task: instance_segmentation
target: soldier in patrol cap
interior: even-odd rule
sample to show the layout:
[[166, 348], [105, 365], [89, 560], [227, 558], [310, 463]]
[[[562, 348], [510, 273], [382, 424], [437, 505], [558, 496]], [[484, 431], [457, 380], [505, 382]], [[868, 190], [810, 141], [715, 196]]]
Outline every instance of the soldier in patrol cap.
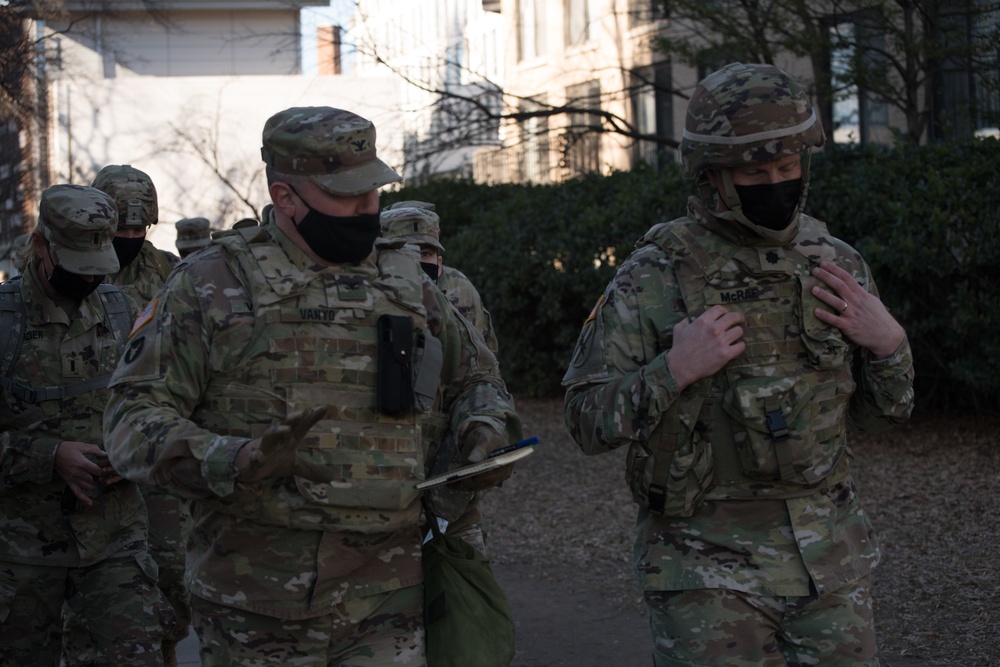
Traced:
[[[113, 197], [118, 210], [119, 226], [114, 238], [114, 248], [121, 266], [120, 270], [109, 276], [110, 283], [121, 287], [134, 299], [141, 310], [164, 284], [170, 272], [180, 259], [173, 254], [159, 249], [146, 239], [147, 230], [158, 221], [158, 200], [155, 186], [148, 174], [128, 164], [114, 164], [103, 167], [91, 185]], [[164, 661], [168, 666], [176, 664], [176, 644], [187, 636], [190, 617], [184, 581], [186, 537], [192, 523], [187, 501], [153, 488], [142, 488], [150, 520], [150, 549], [159, 567], [160, 575], [159, 585], [173, 606], [178, 620], [173, 634], [163, 640]], [[75, 653], [74, 634], [68, 621], [64, 659], [68, 667], [89, 662], [88, 656]]]
[[[482, 335], [491, 351], [497, 353], [497, 343], [489, 313], [484, 307], [478, 291], [469, 279], [460, 271], [443, 263], [444, 248], [440, 241], [440, 219], [431, 203], [416, 201], [401, 201], [389, 206], [381, 215], [382, 237], [388, 239], [397, 239], [418, 246], [420, 250], [420, 266], [457, 310], [473, 324]], [[463, 538], [482, 553], [486, 553], [485, 529], [479, 505], [486, 491], [471, 495], [462, 513], [449, 522], [446, 532]], [[427, 451], [435, 451], [436, 443], [429, 443]]]
[[498, 345], [490, 314], [484, 307], [479, 292], [465, 274], [456, 268], [443, 264], [444, 248], [440, 241], [440, 219], [432, 203], [416, 201], [401, 201], [391, 205], [381, 213], [382, 236], [386, 238], [397, 238], [419, 246], [421, 267], [459, 312], [473, 323], [483, 336], [492, 352], [497, 353]]
[[[114, 376], [106, 423], [112, 459], [126, 477], [192, 498], [195, 523], [188, 546], [188, 581], [203, 665], [313, 662], [332, 665], [424, 665], [420, 495], [414, 485], [424, 477], [422, 433], [452, 433], [464, 462], [479, 461], [520, 436], [520, 424], [493, 357], [474, 328], [457, 315], [419, 269], [417, 253], [408, 245], [379, 239], [378, 188], [400, 179], [376, 154], [374, 125], [352, 112], [326, 107], [299, 107], [276, 113], [264, 125], [262, 152], [272, 204], [262, 211], [263, 224], [216, 233], [210, 245], [178, 266], [164, 289], [137, 320], [126, 355]], [[508, 467], [472, 479], [476, 488], [492, 487], [511, 473]]]
[[42, 192], [38, 224], [30, 239], [34, 254], [22, 275], [0, 287], [0, 485], [0, 663], [8, 665], [59, 665], [63, 603], [75, 612], [97, 665], [160, 665], [161, 624], [171, 622], [169, 608], [156, 587], [157, 568], [147, 552], [147, 513], [137, 486], [119, 475], [105, 454], [102, 425], [108, 382], [135, 316], [135, 304], [121, 289], [104, 283], [104, 277], [120, 268], [112, 243], [117, 223], [115, 203], [107, 194], [86, 186], [55, 185]]
[[208, 245], [211, 240], [211, 232], [209, 220], [202, 217], [180, 219], [176, 224], [177, 237], [176, 246], [179, 254], [182, 259], [188, 255]]
[[830, 234], [823, 223], [804, 214], [811, 150], [822, 145], [824, 134], [806, 93], [788, 73], [770, 65], [733, 63], [703, 79], [690, 98], [681, 146], [684, 173], [697, 181], [700, 194], [689, 199], [687, 216], [651, 228], [621, 267], [585, 323], [566, 377], [565, 421], [583, 451], [592, 455], [628, 445], [627, 476], [638, 511], [634, 563], [650, 616], [656, 666], [725, 664], [746, 667], [797, 665], [850, 666], [878, 664], [872, 612], [871, 571], [880, 558], [874, 532], [860, 504], [850, 469], [846, 427], [878, 431], [909, 418], [913, 402], [912, 355], [903, 329], [882, 304], [869, 269], [857, 251]]

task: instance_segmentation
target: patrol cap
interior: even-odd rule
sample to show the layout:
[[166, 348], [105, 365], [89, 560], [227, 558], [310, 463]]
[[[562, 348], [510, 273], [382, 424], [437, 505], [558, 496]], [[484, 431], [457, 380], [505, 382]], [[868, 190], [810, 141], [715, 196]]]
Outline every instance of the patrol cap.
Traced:
[[38, 228], [49, 242], [58, 264], [68, 271], [82, 275], [106, 275], [116, 273], [120, 267], [113, 245], [118, 219], [115, 202], [110, 195], [95, 188], [79, 185], [61, 184], [49, 187], [42, 193], [40, 202]]
[[116, 202], [119, 220], [119, 229], [143, 229], [158, 222], [158, 205], [156, 189], [150, 177], [144, 172], [129, 165], [106, 165], [94, 179], [92, 186], [112, 196]]
[[199, 217], [181, 219], [175, 224], [177, 232], [176, 247], [179, 250], [198, 249], [207, 246], [211, 240], [210, 223], [207, 218]]
[[376, 132], [372, 122], [348, 111], [329, 107], [294, 107], [277, 113], [266, 121], [262, 135], [263, 145], [261, 151], [263, 162], [279, 173], [308, 176], [313, 183], [330, 194], [337, 196], [351, 196], [361, 194], [401, 180], [400, 176], [376, 156]]
[[381, 212], [380, 216], [381, 234], [385, 239], [400, 238], [409, 243], [432, 246], [443, 253], [444, 249], [439, 240], [440, 231], [439, 216], [432, 210], [415, 206], [405, 207], [398, 207], [399, 203], [418, 204], [423, 202], [400, 202]]

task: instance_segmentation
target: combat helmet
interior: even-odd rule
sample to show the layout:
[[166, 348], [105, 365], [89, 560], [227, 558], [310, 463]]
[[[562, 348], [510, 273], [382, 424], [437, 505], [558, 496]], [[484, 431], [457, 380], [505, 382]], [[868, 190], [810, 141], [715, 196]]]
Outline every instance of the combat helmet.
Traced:
[[[824, 145], [825, 137], [821, 124], [806, 92], [790, 75], [773, 65], [732, 63], [706, 77], [697, 86], [688, 104], [684, 132], [680, 146], [683, 176], [698, 179], [700, 195], [707, 205], [711, 205], [714, 194], [704, 174], [706, 169], [719, 169], [725, 185], [719, 193], [734, 218], [766, 238], [781, 240], [793, 233], [807, 195], [811, 149]], [[778, 231], [763, 228], [751, 222], [742, 215], [740, 202], [732, 183], [728, 169], [751, 163], [759, 163], [797, 154], [803, 157], [803, 182], [799, 203], [786, 230]]]
[[150, 177], [144, 172], [129, 165], [106, 165], [94, 179], [92, 186], [112, 196], [116, 202], [119, 218], [119, 229], [143, 229], [158, 222], [158, 205], [156, 189]]

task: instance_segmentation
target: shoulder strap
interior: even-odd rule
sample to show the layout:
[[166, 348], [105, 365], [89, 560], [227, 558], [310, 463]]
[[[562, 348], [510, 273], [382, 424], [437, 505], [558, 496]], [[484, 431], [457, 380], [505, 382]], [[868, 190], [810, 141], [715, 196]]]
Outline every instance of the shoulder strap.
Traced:
[[20, 292], [20, 276], [0, 285], [0, 378], [6, 380], [18, 356], [23, 338], [23, 333], [25, 317], [24, 307]]
[[[0, 354], [0, 388], [25, 402], [36, 403], [48, 400], [58, 400], [107, 387], [111, 378], [110, 374], [63, 386], [34, 387], [11, 379], [8, 375], [20, 351], [25, 315], [19, 288], [9, 281], [0, 286]], [[125, 292], [118, 287], [102, 283], [97, 289], [119, 349], [123, 347], [131, 327], [131, 315]]]

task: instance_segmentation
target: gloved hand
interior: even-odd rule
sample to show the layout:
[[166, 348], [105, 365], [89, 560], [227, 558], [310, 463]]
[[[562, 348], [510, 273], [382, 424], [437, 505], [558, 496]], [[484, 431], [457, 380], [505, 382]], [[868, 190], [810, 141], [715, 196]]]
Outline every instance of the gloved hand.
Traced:
[[[485, 424], [475, 426], [467, 432], [461, 446], [466, 463], [475, 463], [485, 460], [491, 452], [505, 447], [509, 444], [503, 436]], [[509, 464], [493, 470], [459, 480], [453, 483], [454, 488], [465, 491], [476, 491], [485, 490], [499, 485], [511, 475], [514, 464]]]
[[239, 452], [236, 464], [239, 471], [238, 478], [240, 482], [253, 482], [268, 478], [282, 477], [294, 475], [315, 482], [328, 482], [335, 478], [334, 473], [327, 467], [304, 460], [298, 456], [298, 445], [313, 426], [326, 415], [326, 406], [315, 406], [307, 410], [298, 411], [287, 416], [281, 424], [270, 427], [263, 436], [248, 443]]

